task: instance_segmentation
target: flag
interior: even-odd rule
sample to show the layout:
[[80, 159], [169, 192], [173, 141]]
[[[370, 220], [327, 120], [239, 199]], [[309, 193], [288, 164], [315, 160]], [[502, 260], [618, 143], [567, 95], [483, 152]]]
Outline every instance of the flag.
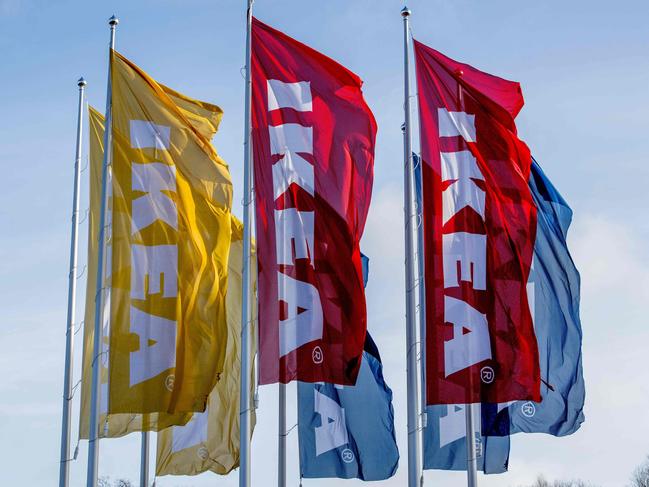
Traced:
[[[430, 405], [426, 407], [427, 423], [423, 433], [423, 443], [424, 469], [451, 470], [467, 471], [467, 449], [465, 405], [445, 405]], [[474, 408], [475, 449], [478, 469], [487, 474], [493, 474], [506, 472], [508, 467], [510, 447], [510, 439], [508, 435], [503, 435], [509, 428], [509, 418], [506, 406], [483, 404], [476, 404]], [[501, 433], [500, 436], [486, 436], [487, 429], [491, 433]]]
[[369, 274], [369, 258], [363, 254], [361, 253], [362, 274], [363, 282], [364, 286], [366, 286]]
[[208, 397], [223, 370], [227, 340], [226, 312], [227, 264], [231, 236], [230, 215], [232, 188], [228, 167], [212, 147], [209, 139], [217, 129], [222, 113], [218, 107], [193, 100], [163, 87], [126, 58], [113, 51], [111, 55], [112, 109], [112, 235], [109, 368], [109, 413], [189, 412], [204, 411]]
[[395, 436], [392, 391], [384, 382], [381, 360], [376, 346], [368, 333], [359, 375], [355, 386], [342, 386], [324, 383], [298, 383], [298, 422], [301, 476], [307, 478], [357, 478], [363, 480], [384, 480], [394, 475], [398, 466], [399, 454]]
[[[226, 474], [239, 465], [240, 430], [239, 425], [239, 403], [241, 352], [240, 341], [241, 325], [243, 226], [233, 215], [232, 220], [232, 241], [229, 257], [228, 288], [226, 297], [228, 329], [228, 338], [224, 372], [208, 398], [208, 404], [205, 412], [193, 414], [189, 423], [184, 426], [176, 426], [163, 430], [158, 434], [157, 447], [156, 475], [194, 475], [210, 470], [218, 474]], [[251, 374], [251, 395], [254, 391], [254, 365]], [[256, 347], [254, 343], [251, 349], [250, 361], [253, 363]], [[256, 289], [256, 269], [252, 268], [253, 279], [252, 286]], [[253, 429], [255, 421], [255, 409], [251, 411]], [[256, 307], [253, 311], [253, 317], [256, 317]]]
[[[424, 469], [457, 470], [467, 470], [465, 404], [457, 405], [430, 405], [425, 408], [427, 421], [423, 433]], [[499, 407], [486, 403], [474, 407], [476, 439], [476, 453], [478, 461], [478, 469], [488, 473], [501, 473], [507, 471], [510, 445], [509, 438], [498, 438], [498, 436], [509, 436], [509, 415], [505, 405]], [[413, 152], [416, 208], [421, 212], [422, 198], [421, 158]], [[423, 233], [418, 231], [420, 249], [423, 249]], [[418, 258], [421, 276], [423, 274], [423, 260]]]
[[[91, 400], [92, 362], [95, 316], [95, 309], [98, 231], [101, 193], [101, 179], [103, 158], [104, 116], [89, 105], [89, 190], [88, 235], [86, 298], [83, 326], [84, 330], [83, 345], [79, 437], [87, 440], [89, 436], [89, 413]], [[142, 415], [130, 413], [108, 415], [108, 343], [110, 319], [109, 309], [106, 309], [103, 317], [101, 347], [99, 362], [100, 366], [99, 411], [99, 424], [98, 433], [100, 438], [118, 437], [137, 431], [143, 431]], [[186, 423], [191, 415], [187, 413], [180, 413], [172, 415], [162, 413], [148, 415], [144, 424], [145, 429], [156, 431], [167, 427]], [[104, 281], [106, 294], [110, 292], [110, 273], [106, 273]], [[111, 222], [110, 204], [108, 204], [107, 225]], [[111, 245], [109, 240], [106, 250], [108, 256], [111, 252]]]
[[376, 122], [362, 95], [361, 81], [356, 75], [327, 57], [253, 18], [252, 33], [252, 135], [254, 160], [259, 273], [260, 337], [260, 384], [295, 380], [354, 385], [361, 362], [366, 329], [366, 312], [359, 243], [364, 227], [371, 197]]
[[585, 397], [585, 387], [582, 368], [581, 351], [582, 332], [579, 315], [580, 277], [568, 250], [566, 238], [572, 218], [572, 210], [546, 176], [537, 162], [533, 160], [529, 184], [538, 212], [538, 217], [533, 266], [529, 284], [529, 293], [533, 296], [534, 324], [539, 348], [542, 402], [520, 401], [510, 405], [511, 432], [546, 433], [557, 436], [564, 436], [574, 433], [584, 421], [583, 409]]
[[459, 63], [415, 41], [422, 156], [423, 217], [426, 302], [426, 399], [428, 404], [501, 403], [516, 400], [540, 400], [539, 358], [526, 287], [531, 266], [536, 228], [536, 209], [528, 185], [531, 161], [529, 149], [517, 136], [514, 119], [524, 103], [519, 84], [484, 73], [468, 65]]

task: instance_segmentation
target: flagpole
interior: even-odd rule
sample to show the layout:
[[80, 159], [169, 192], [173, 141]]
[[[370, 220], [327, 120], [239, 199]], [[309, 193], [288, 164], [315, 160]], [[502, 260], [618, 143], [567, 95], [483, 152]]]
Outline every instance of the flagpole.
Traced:
[[59, 487], [69, 487], [70, 436], [70, 426], [71, 412], [70, 405], [72, 397], [74, 326], [76, 308], [77, 254], [78, 249], [79, 205], [80, 167], [82, 144], [83, 108], [86, 82], [82, 76], [77, 83], [79, 89], [78, 100], [78, 112], [77, 123], [72, 212], [72, 222], [70, 254], [66, 338], [63, 395], [62, 420], [60, 455], [60, 466]]
[[468, 487], [477, 487], [477, 459], [475, 445], [475, 431], [474, 416], [475, 412], [473, 403], [467, 404], [465, 409], [466, 431], [467, 468], [467, 483]]
[[250, 276], [251, 256], [251, 228], [254, 205], [252, 184], [253, 174], [251, 142], [251, 46], [252, 12], [253, 0], [246, 0], [247, 4], [245, 85], [244, 140], [244, 196], [243, 200], [244, 210], [243, 221], [244, 225], [243, 246], [243, 267], [242, 278], [243, 282], [242, 297], [241, 342], [240, 419], [240, 458], [239, 487], [250, 487], [250, 455], [251, 411], [250, 384], [251, 318], [251, 281]]
[[409, 18], [411, 11], [405, 6], [401, 11], [404, 28], [404, 114], [405, 118], [404, 149], [404, 217], [405, 251], [406, 326], [407, 387], [408, 391], [407, 402], [408, 454], [408, 487], [417, 487], [422, 484], [418, 420], [418, 382], [416, 344], [415, 296], [414, 269], [413, 258], [415, 254], [415, 243], [413, 237], [413, 196], [414, 178], [411, 142], [410, 89], [410, 65]]
[[89, 425], [89, 441], [87, 479], [87, 487], [97, 487], [98, 471], [99, 442], [98, 433], [99, 404], [100, 366], [100, 351], [103, 320], [104, 272], [104, 254], [106, 217], [108, 168], [110, 159], [111, 145], [112, 107], [111, 66], [110, 61], [115, 44], [116, 27], [119, 21], [114, 15], [109, 19], [110, 33], [109, 56], [105, 119], [104, 144], [104, 150], [102, 168], [102, 181], [98, 244], [97, 266], [93, 346], [91, 401]]
[[[149, 437], [150, 433], [147, 431], [141, 431], [141, 455], [140, 478], [140, 487], [148, 487], [149, 477]], [[143, 428], [144, 426], [144, 420], [143, 422]]]
[[286, 384], [280, 382], [279, 387], [279, 400], [278, 441], [278, 487], [286, 487], [286, 406]]

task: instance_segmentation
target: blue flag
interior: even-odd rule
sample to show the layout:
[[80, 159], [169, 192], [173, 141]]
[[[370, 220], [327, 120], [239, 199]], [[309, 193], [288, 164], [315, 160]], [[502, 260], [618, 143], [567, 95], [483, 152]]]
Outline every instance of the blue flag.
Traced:
[[363, 254], [361, 252], [361, 259], [362, 269], [363, 281], [365, 287], [367, 284], [369, 272], [369, 258]]
[[394, 475], [398, 467], [399, 454], [395, 437], [392, 392], [384, 382], [380, 357], [374, 343], [368, 333], [356, 386], [340, 386], [323, 383], [298, 383], [298, 422], [301, 476], [307, 478], [356, 478], [364, 480], [384, 480]]
[[518, 401], [510, 405], [511, 432], [545, 433], [557, 436], [564, 436], [574, 433], [584, 421], [583, 409], [585, 396], [581, 351], [582, 333], [579, 315], [580, 277], [568, 250], [566, 238], [572, 215], [571, 209], [543, 172], [537, 162], [533, 160], [529, 184], [538, 212], [533, 264], [527, 293], [534, 298], [529, 301], [534, 310], [534, 324], [540, 358], [542, 403]]
[[[465, 471], [467, 467], [467, 457], [465, 405], [433, 405], [426, 408], [427, 416], [427, 423], [423, 433], [424, 456], [424, 469], [453, 470]], [[506, 406], [502, 406], [487, 404], [475, 404], [474, 409], [474, 426], [476, 434], [476, 452], [478, 469], [487, 474], [493, 474], [506, 472], [508, 467], [510, 447], [510, 439], [506, 433], [509, 429], [509, 417]], [[486, 430], [490, 430], [491, 434], [501, 433], [497, 436], [485, 436]]]

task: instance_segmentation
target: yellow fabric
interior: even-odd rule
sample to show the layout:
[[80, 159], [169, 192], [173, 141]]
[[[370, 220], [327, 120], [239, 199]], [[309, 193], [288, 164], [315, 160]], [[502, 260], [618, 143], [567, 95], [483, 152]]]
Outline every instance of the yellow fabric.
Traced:
[[[226, 298], [227, 306], [228, 340], [224, 372], [209, 397], [206, 413], [195, 414], [186, 426], [173, 427], [158, 432], [156, 471], [156, 475], [194, 475], [210, 470], [218, 474], [226, 474], [239, 465], [239, 400], [241, 353], [240, 345], [242, 294], [242, 224], [233, 215], [232, 220], [232, 243], [230, 248], [228, 289]], [[256, 287], [256, 269], [253, 265], [251, 272], [253, 294]], [[254, 363], [251, 375], [251, 393], [254, 392]], [[250, 358], [252, 364], [256, 347], [253, 339]], [[253, 409], [251, 422], [254, 428], [255, 414]], [[253, 317], [256, 317], [256, 308], [253, 308]]]
[[[88, 440], [89, 432], [89, 416], [91, 392], [91, 376], [94, 327], [97, 261], [97, 247], [101, 189], [101, 177], [103, 156], [104, 117], [95, 109], [89, 106], [89, 197], [90, 201], [88, 219], [88, 252], [86, 298], [84, 320], [83, 350], [79, 438]], [[108, 355], [103, 353], [100, 360], [101, 370], [99, 433], [101, 438], [119, 437], [129, 433], [142, 430], [142, 416], [137, 414], [118, 414], [107, 416], [107, 411]], [[156, 431], [174, 425], [184, 425], [190, 418], [192, 413], [182, 413], [171, 415], [162, 413], [149, 415], [145, 424], [150, 431]], [[104, 324], [106, 329], [103, 334], [102, 348], [105, 353], [108, 346], [108, 315]]]
[[222, 111], [213, 105], [195, 101], [163, 87], [118, 53], [111, 54], [112, 108], [112, 172], [113, 176], [111, 325], [109, 355], [109, 413], [195, 412], [204, 410], [208, 396], [222, 373], [227, 343], [226, 309], [227, 265], [231, 235], [230, 216], [232, 188], [228, 167], [215, 151], [206, 135], [217, 128]]
[[201, 135], [208, 140], [212, 139], [218, 129], [223, 113], [220, 107], [204, 102], [192, 99], [164, 85], [160, 85], [163, 90], [182, 113], [192, 124]]

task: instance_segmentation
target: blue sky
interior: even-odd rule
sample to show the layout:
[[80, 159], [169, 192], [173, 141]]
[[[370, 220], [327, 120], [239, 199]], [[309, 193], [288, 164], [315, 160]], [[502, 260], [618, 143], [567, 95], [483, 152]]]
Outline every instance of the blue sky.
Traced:
[[[649, 336], [646, 314], [649, 291], [647, 192], [649, 161], [647, 154], [649, 97], [649, 4], [643, 1], [610, 2], [577, 0], [536, 2], [412, 0], [410, 4], [414, 37], [451, 56], [490, 72], [522, 83], [526, 104], [518, 119], [520, 135], [576, 212], [570, 236], [571, 250], [582, 275], [583, 353], [587, 389], [586, 424], [572, 437], [560, 439], [536, 435], [517, 435], [513, 440], [510, 473], [480, 480], [485, 486], [519, 485], [532, 481], [539, 472], [550, 478], [580, 478], [604, 486], [625, 486], [633, 468], [649, 453], [649, 378], [645, 375]], [[187, 94], [220, 105], [226, 112], [214, 146], [230, 165], [235, 187], [235, 213], [241, 214], [243, 112], [244, 0], [155, 0], [99, 2], [28, 0], [0, 0], [0, 163], [4, 180], [0, 194], [0, 395], [0, 481], [3, 485], [55, 485], [57, 480], [71, 198], [77, 90], [76, 81], [81, 74], [88, 80], [88, 101], [102, 110], [104, 105], [108, 33], [106, 19], [115, 12], [120, 18], [116, 47], [158, 80]], [[259, 18], [340, 61], [363, 78], [365, 95], [378, 120], [374, 194], [362, 249], [372, 259], [368, 295], [369, 327], [384, 358], [387, 383], [393, 388], [402, 461], [397, 477], [380, 485], [405, 486], [406, 461], [402, 201], [402, 71], [401, 2], [389, 0], [258, 0], [254, 11]], [[262, 388], [258, 427], [253, 440], [253, 485], [266, 485], [275, 478], [276, 394], [274, 387]], [[137, 479], [140, 439], [136, 436], [101, 442], [100, 474]], [[159, 478], [158, 486], [237, 485], [236, 473], [220, 480], [209, 473], [195, 478]], [[426, 485], [464, 486], [463, 474], [426, 472]], [[289, 485], [297, 485], [297, 440], [295, 431], [289, 435]], [[81, 443], [79, 459], [72, 463], [73, 486], [85, 479], [86, 445]], [[305, 486], [331, 486], [331, 481], [305, 481]], [[295, 421], [294, 400], [289, 405], [289, 424]], [[86, 226], [82, 226], [81, 258], [84, 254]], [[87, 194], [83, 191], [82, 207], [87, 207]]]

